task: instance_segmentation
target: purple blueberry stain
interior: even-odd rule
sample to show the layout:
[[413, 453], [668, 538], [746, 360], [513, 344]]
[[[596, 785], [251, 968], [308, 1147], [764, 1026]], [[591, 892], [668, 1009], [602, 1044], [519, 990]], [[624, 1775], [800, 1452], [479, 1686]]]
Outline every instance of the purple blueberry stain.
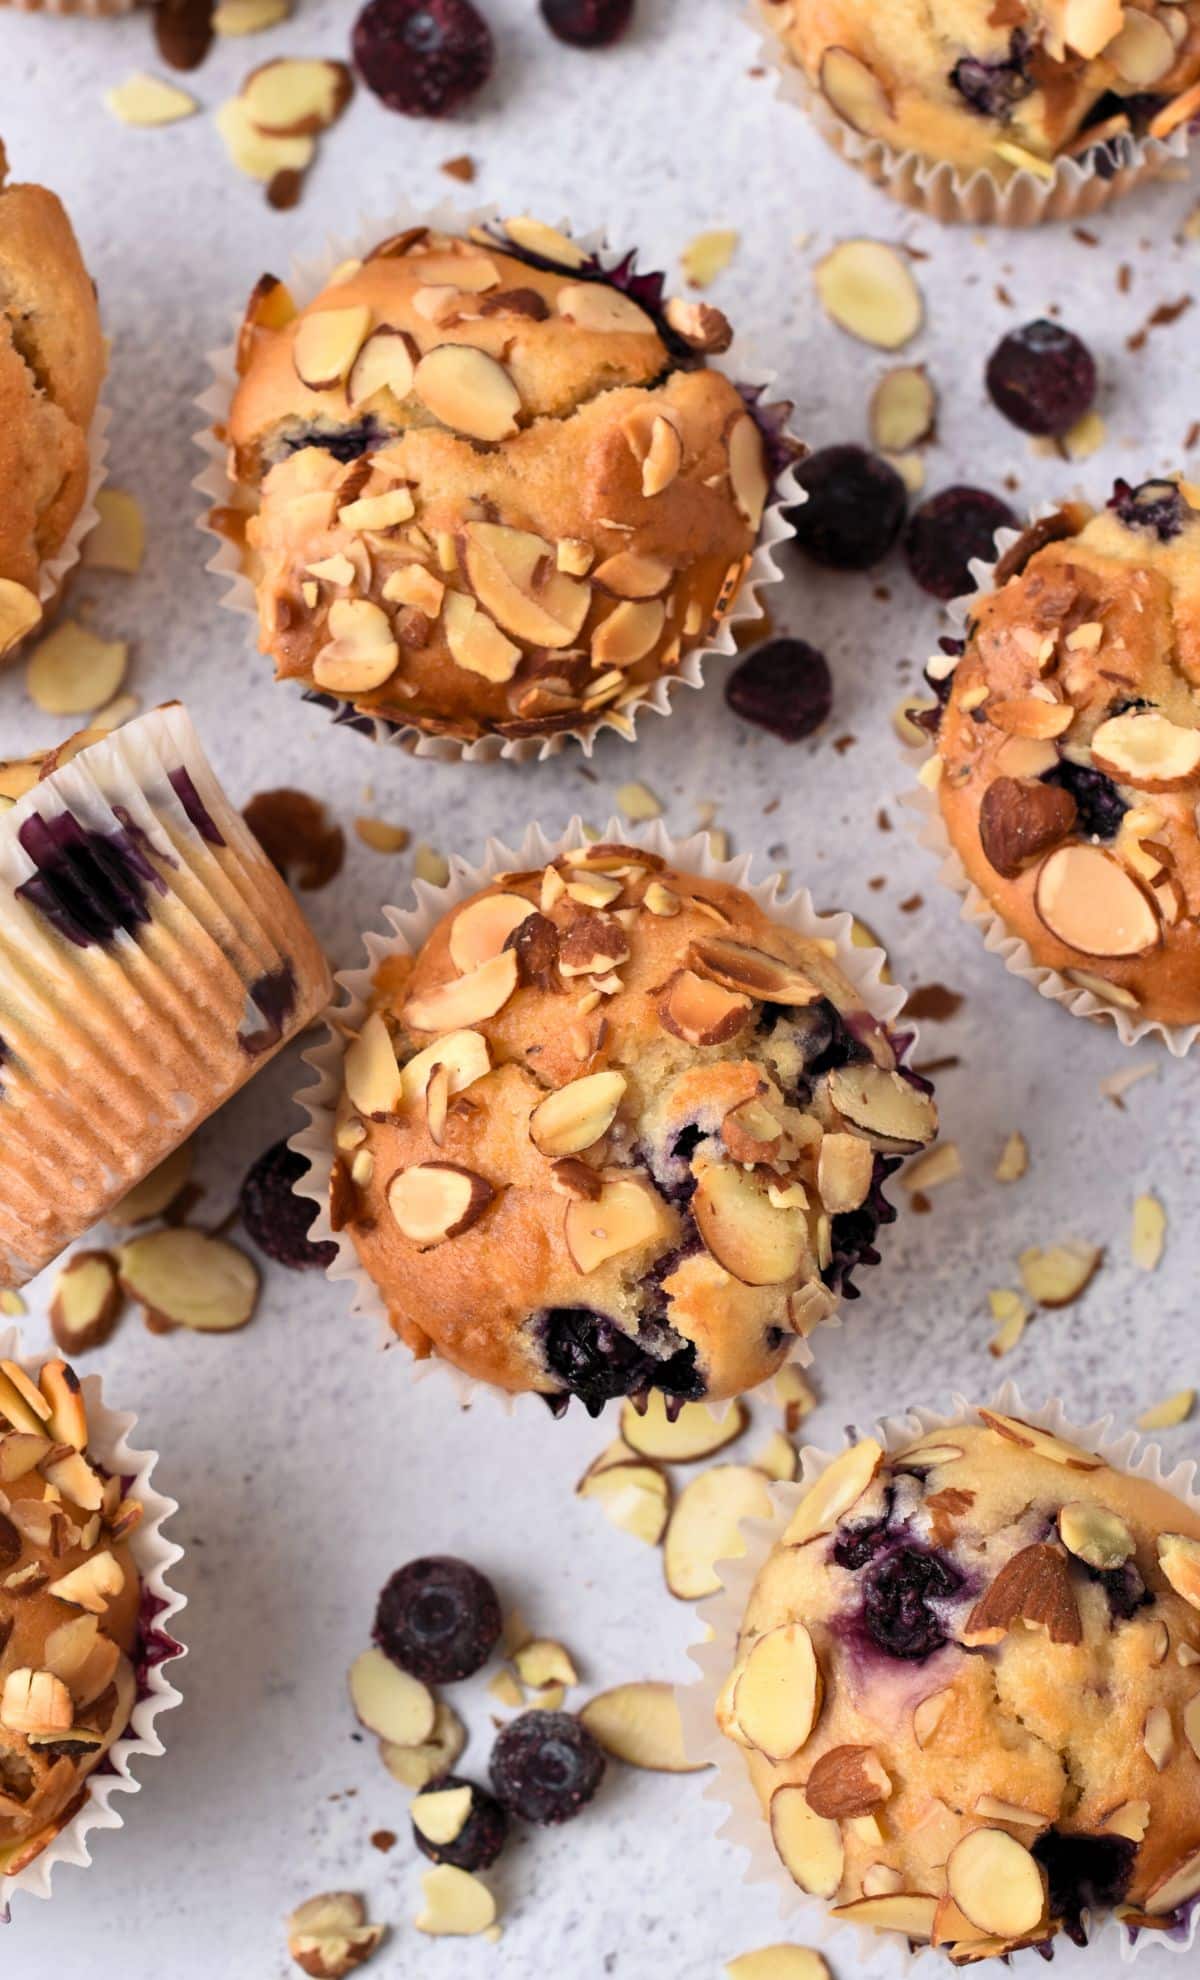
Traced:
[[1171, 541], [1183, 532], [1191, 513], [1179, 487], [1171, 482], [1150, 480], [1135, 488], [1122, 479], [1117, 479], [1108, 506], [1128, 529], [1147, 529], [1162, 543]]
[[188, 818], [199, 834], [206, 842], [216, 847], [223, 847], [226, 843], [210, 813], [204, 803], [187, 768], [182, 766], [168, 773], [168, 780], [179, 799]]
[[1034, 85], [1030, 67], [1029, 37], [1019, 28], [1012, 31], [1007, 60], [990, 60], [970, 55], [963, 56], [950, 72], [949, 81], [971, 109], [984, 116], [1002, 121], [1006, 120], [1014, 107], [1032, 92]]
[[60, 935], [77, 947], [113, 944], [121, 934], [131, 935], [150, 920], [149, 894], [165, 892], [165, 885], [144, 851], [147, 841], [126, 814], [117, 812], [118, 828], [107, 833], [83, 827], [69, 810], [49, 819], [32, 812], [18, 829], [17, 838], [37, 870], [15, 893], [41, 914]]
[[936, 1607], [965, 1592], [966, 1576], [945, 1554], [914, 1539], [907, 1524], [894, 1518], [895, 1487], [887, 1492], [884, 1511], [880, 1519], [838, 1529], [831, 1547], [833, 1563], [860, 1576], [860, 1608], [850, 1619], [850, 1631], [893, 1660], [922, 1663], [952, 1640]]
[[282, 1039], [287, 1021], [296, 1007], [297, 981], [292, 963], [285, 959], [282, 963], [259, 977], [248, 987], [248, 1003], [264, 1021], [261, 1026], [253, 1026], [249, 1016], [238, 1033], [238, 1043], [248, 1056], [255, 1057], [273, 1049]]
[[901, 1166], [901, 1158], [875, 1154], [870, 1191], [864, 1203], [856, 1210], [837, 1214], [831, 1219], [830, 1238], [832, 1253], [829, 1265], [822, 1272], [823, 1283], [849, 1302], [860, 1297], [860, 1291], [849, 1275], [862, 1266], [879, 1264], [881, 1258], [876, 1243], [880, 1229], [896, 1221], [897, 1211], [883, 1193], [883, 1186], [891, 1174]]
[[1073, 331], [1047, 319], [1038, 319], [1007, 334], [992, 353], [986, 368], [986, 386], [993, 403], [1009, 422], [1030, 435], [1062, 437], [1083, 418], [1094, 402], [1097, 386], [1096, 366], [1089, 349]]
[[281, 1141], [266, 1150], [251, 1167], [242, 1183], [238, 1205], [244, 1228], [258, 1248], [276, 1262], [292, 1270], [326, 1270], [338, 1253], [333, 1241], [314, 1242], [307, 1236], [318, 1209], [312, 1201], [297, 1194], [295, 1189], [310, 1169], [308, 1160]]

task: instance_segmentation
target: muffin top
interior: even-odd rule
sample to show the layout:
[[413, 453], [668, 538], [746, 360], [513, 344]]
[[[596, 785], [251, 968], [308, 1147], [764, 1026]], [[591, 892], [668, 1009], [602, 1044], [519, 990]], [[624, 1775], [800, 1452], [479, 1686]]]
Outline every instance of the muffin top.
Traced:
[[95, 294], [66, 213], [54, 193], [33, 184], [5, 184], [6, 160], [0, 146], [0, 489], [0, 657], [41, 618], [37, 595], [39, 566], [59, 552], [85, 500], [89, 468], [87, 436], [104, 370], [104, 354]]
[[941, 768], [936, 790], [946, 830], [970, 877], [1014, 934], [1025, 939], [1036, 963], [1063, 973], [1073, 984], [1146, 1019], [1176, 1026], [1200, 1022], [1200, 851], [1195, 810], [1200, 786], [1200, 489], [1152, 481], [1135, 490], [1120, 482], [1107, 510], [1097, 513], [1075, 504], [1033, 527], [998, 564], [996, 589], [972, 603], [965, 652], [930, 664], [948, 698], [936, 736]]
[[755, 1583], [717, 1716], [723, 1732], [741, 1744], [782, 1861], [801, 1889], [831, 1902], [836, 1917], [934, 1942], [963, 1964], [1066, 1932], [1082, 1942], [1084, 1911], [1126, 1906], [1135, 1917], [1165, 1928], [1200, 1890], [1200, 1517], [1169, 1492], [1018, 1420], [981, 1409], [975, 1421], [927, 1431], [888, 1455], [870, 1438], [842, 1454], [803, 1495]]
[[82, 1783], [126, 1726], [137, 1693], [132, 1657], [138, 1630], [140, 1582], [127, 1542], [142, 1518], [142, 1505], [123, 1495], [122, 1481], [88, 1459], [87, 1407], [71, 1365], [52, 1359], [33, 1380], [14, 1361], [0, 1361], [0, 1766], [0, 1875], [14, 1874], [40, 1852], [75, 1811]]
[[969, 171], [981, 167], [1002, 178], [1019, 168], [1146, 132], [1166, 136], [1200, 106], [1192, 96], [1200, 74], [1200, 5], [1198, 1], [1042, 0], [891, 0], [761, 0], [763, 13], [836, 113], [863, 135]]
[[725, 318], [705, 303], [659, 303], [659, 279], [633, 277], [629, 260], [610, 272], [559, 232], [532, 221], [509, 221], [507, 235], [457, 238], [416, 227], [337, 270], [320, 294], [299, 314], [282, 284], [264, 276], [250, 301], [239, 345], [240, 381], [227, 422], [231, 472], [256, 510], [245, 527], [249, 571], [258, 586], [261, 646], [284, 676], [385, 720], [469, 742], [489, 733], [511, 738], [586, 727], [635, 701], [713, 633], [730, 608], [749, 563], [769, 491], [770, 471], [761, 430], [734, 384], [703, 361], [731, 338]]
[[559, 1410], [575, 1392], [593, 1415], [614, 1395], [730, 1396], [763, 1380], [834, 1305], [858, 1262], [874, 1262], [877, 1227], [894, 1216], [880, 1190], [898, 1155], [933, 1138], [937, 1115], [925, 1085], [896, 1070], [903, 1048], [871, 1015], [824, 940], [809, 939], [770, 918], [746, 893], [722, 881], [673, 870], [647, 849], [601, 842], [558, 857], [544, 870], [505, 874], [442, 919], [416, 957], [390, 955], [376, 970], [370, 1013], [346, 1055], [330, 1207], [386, 1301], [392, 1325], [419, 1357], [435, 1352], [501, 1389], [538, 1391]]

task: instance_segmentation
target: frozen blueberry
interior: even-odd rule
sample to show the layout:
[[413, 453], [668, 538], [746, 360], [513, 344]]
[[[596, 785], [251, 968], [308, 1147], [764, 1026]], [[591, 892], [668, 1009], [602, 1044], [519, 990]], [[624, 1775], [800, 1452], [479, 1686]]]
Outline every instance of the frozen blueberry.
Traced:
[[864, 1578], [863, 1623], [876, 1646], [894, 1659], [923, 1662], [949, 1639], [930, 1603], [953, 1594], [962, 1586], [963, 1576], [943, 1555], [906, 1543], [885, 1554], [875, 1565], [867, 1569]]
[[494, 64], [491, 28], [470, 0], [369, 0], [355, 22], [352, 41], [354, 61], [366, 84], [389, 108], [408, 115], [438, 117], [452, 113], [485, 83]]
[[1006, 335], [990, 356], [985, 372], [988, 394], [1000, 412], [1023, 432], [1039, 436], [1059, 436], [1066, 433], [1091, 409], [1096, 393], [1097, 378], [1095, 363], [1085, 343], [1068, 328], [1040, 318]]
[[1016, 527], [1017, 519], [1006, 503], [985, 491], [957, 484], [929, 499], [913, 514], [905, 538], [904, 551], [911, 575], [924, 591], [945, 602], [976, 588], [968, 566], [975, 557], [989, 562], [994, 556], [994, 534], [1001, 527]]
[[1109, 840], [1115, 836], [1128, 807], [1111, 779], [1100, 771], [1063, 760], [1041, 780], [1067, 791], [1076, 801], [1078, 829], [1084, 836]]
[[557, 38], [575, 47], [592, 48], [610, 45], [621, 38], [629, 26], [634, 10], [634, 0], [540, 0], [540, 11], [547, 25]]
[[1123, 480], [1117, 480], [1108, 505], [1126, 527], [1152, 530], [1161, 542], [1170, 541], [1182, 532], [1188, 519], [1189, 510], [1181, 491], [1173, 482], [1148, 481], [1135, 488]]
[[1062, 1918], [1066, 1934], [1079, 1946], [1086, 1943], [1083, 1921], [1084, 1910], [1107, 1911], [1123, 1901], [1131, 1879], [1138, 1845], [1120, 1835], [1069, 1833], [1052, 1826], [1033, 1842], [1030, 1850], [1047, 1875], [1050, 1915]]
[[605, 1755], [593, 1737], [576, 1717], [568, 1713], [531, 1710], [510, 1722], [500, 1731], [491, 1753], [490, 1772], [493, 1789], [506, 1808], [521, 1819], [544, 1825], [560, 1824], [574, 1818], [595, 1795], [605, 1770]]
[[725, 697], [733, 713], [765, 729], [791, 744], [813, 734], [828, 718], [832, 705], [832, 679], [824, 655], [803, 640], [784, 637], [768, 641], [753, 650], [735, 669], [726, 682]]
[[34, 811], [18, 828], [17, 838], [36, 868], [34, 874], [15, 889], [17, 896], [39, 911], [60, 935], [77, 947], [111, 943], [122, 933], [131, 934], [151, 919], [147, 898], [150, 890], [164, 891], [163, 882], [143, 850], [144, 839], [137, 826], [118, 808], [118, 829], [108, 833], [87, 829], [67, 810], [47, 820]]
[[863, 570], [881, 561], [895, 544], [903, 527], [907, 508], [907, 494], [900, 476], [886, 461], [856, 445], [839, 444], [818, 451], [801, 460], [796, 469], [796, 477], [809, 499], [789, 513], [798, 547], [817, 563], [841, 570]]
[[374, 1640], [383, 1653], [408, 1673], [426, 1683], [449, 1682], [469, 1677], [486, 1662], [501, 1634], [501, 1613], [495, 1590], [489, 1579], [467, 1563], [454, 1557], [433, 1556], [414, 1560], [392, 1575], [381, 1593], [375, 1617]]
[[294, 1270], [325, 1269], [336, 1256], [337, 1247], [332, 1241], [310, 1242], [308, 1232], [318, 1210], [310, 1200], [295, 1194], [295, 1185], [308, 1173], [309, 1162], [281, 1141], [266, 1150], [250, 1168], [241, 1187], [239, 1206], [243, 1226], [256, 1245], [275, 1262]]
[[950, 73], [950, 83], [962, 96], [970, 107], [982, 115], [1001, 120], [1006, 119], [1013, 107], [1031, 92], [1034, 86], [1029, 64], [1029, 44], [1027, 35], [1017, 28], [1011, 35], [1009, 58], [1004, 61], [990, 61], [969, 55], [961, 58]]
[[436, 1864], [447, 1864], [472, 1873], [490, 1867], [502, 1851], [508, 1833], [508, 1817], [505, 1809], [495, 1797], [477, 1784], [447, 1773], [430, 1782], [422, 1792], [428, 1794], [467, 1788], [471, 1797], [467, 1819], [457, 1835], [448, 1843], [433, 1843], [413, 1821], [413, 1838], [420, 1852]]

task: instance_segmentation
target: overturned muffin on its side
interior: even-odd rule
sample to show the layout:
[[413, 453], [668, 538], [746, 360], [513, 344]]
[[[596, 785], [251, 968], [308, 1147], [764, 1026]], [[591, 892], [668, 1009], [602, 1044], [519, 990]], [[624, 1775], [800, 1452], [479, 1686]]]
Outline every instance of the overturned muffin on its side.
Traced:
[[832, 1309], [894, 1215], [881, 1190], [898, 1157], [933, 1139], [937, 1115], [926, 1084], [899, 1068], [905, 1046], [872, 1016], [825, 942], [798, 934], [728, 883], [673, 869], [648, 849], [605, 842], [560, 855], [543, 870], [506, 874], [443, 917], [416, 957], [393, 953], [377, 965], [370, 1012], [345, 1053], [329, 1211], [381, 1293], [393, 1327], [419, 1357], [435, 1353], [501, 1390], [540, 1392], [557, 1412], [576, 1393], [593, 1414], [614, 1396], [727, 1397], [757, 1385]]
[[66, 213], [54, 193], [39, 185], [4, 183], [8, 165], [0, 145], [0, 662], [39, 624], [44, 609], [38, 580], [41, 567], [61, 551], [86, 499], [89, 476], [88, 430], [96, 409], [105, 361], [95, 292]]
[[239, 344], [240, 381], [228, 422], [230, 472], [254, 510], [246, 527], [247, 565], [258, 591], [260, 643], [284, 676], [386, 722], [470, 743], [489, 733], [506, 739], [587, 729], [634, 703], [713, 635], [732, 606], [751, 559], [773, 478], [766, 443], [745, 398], [704, 356], [727, 346], [730, 326], [708, 304], [660, 303], [658, 279], [634, 277], [629, 261], [611, 271], [559, 232], [527, 219], [465, 240], [416, 227], [341, 268], [299, 314], [283, 285], [265, 276], [251, 300]]

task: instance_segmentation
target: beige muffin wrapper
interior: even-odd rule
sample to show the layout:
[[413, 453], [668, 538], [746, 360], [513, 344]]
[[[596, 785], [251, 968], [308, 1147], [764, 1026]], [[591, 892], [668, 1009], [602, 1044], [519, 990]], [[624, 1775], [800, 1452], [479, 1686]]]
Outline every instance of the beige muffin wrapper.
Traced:
[[[89, 477], [84, 500], [59, 550], [39, 565], [35, 591], [46, 615], [32, 631], [0, 659], [0, 672], [27, 652], [48, 629], [55, 612], [81, 559], [84, 540], [100, 519], [95, 499], [106, 479], [109, 430], [112, 414], [102, 399], [98, 402], [88, 430]], [[0, 0], [1, 11], [7, 0]]]
[[[331, 987], [323, 955], [286, 887], [216, 780], [185, 708], [174, 703], [141, 716], [84, 750], [0, 816], [0, 980], [4, 993], [2, 1023], [21, 1111], [0, 1136], [0, 1283], [21, 1283], [76, 1237], [323, 1009]], [[152, 857], [163, 891], [151, 893], [152, 919], [129, 936], [77, 948], [17, 894], [35, 869], [17, 834], [31, 814], [52, 820], [66, 810], [86, 829], [125, 832]], [[295, 974], [294, 1004], [280, 1022], [280, 1036], [252, 1053], [236, 1045], [238, 1029], [271, 1029], [268, 1013], [248, 1002], [249, 987], [287, 963]], [[225, 844], [216, 848], [199, 832], [167, 778], [182, 767]]]
[[[488, 734], [469, 744], [351, 709], [342, 719], [362, 724], [375, 743], [400, 748], [418, 757], [479, 762], [501, 759], [512, 762], [545, 761], [575, 742], [590, 757], [598, 737], [608, 728], [633, 742], [637, 718], [644, 713], [669, 715], [674, 687], [701, 688], [705, 661], [737, 652], [736, 628], [766, 615], [758, 594], [766, 586], [783, 580], [774, 552], [795, 533], [786, 512], [806, 499], [789, 464], [773, 475], [773, 493], [763, 517], [753, 554], [732, 606], [711, 642], [691, 649], [674, 672], [647, 683], [643, 697], [621, 710], [602, 710], [586, 727], [563, 729], [542, 737], [503, 738]], [[245, 507], [245, 493], [228, 476], [225, 445], [215, 429], [227, 416], [237, 382], [235, 358], [239, 318], [234, 321], [232, 341], [207, 355], [215, 381], [196, 401], [206, 423], [193, 437], [209, 463], [191, 484], [206, 499], [196, 527], [216, 538], [218, 546], [205, 567], [226, 581], [221, 603], [229, 610], [258, 620], [255, 587], [243, 570], [240, 548], [213, 528], [208, 518], [213, 505]], [[498, 208], [490, 205], [464, 210], [445, 200], [426, 210], [399, 199], [385, 214], [364, 218], [351, 238], [331, 238], [318, 256], [295, 259], [287, 283], [301, 307], [320, 291], [334, 269], [346, 260], [364, 257], [381, 238], [416, 225], [459, 235], [486, 225], [504, 225]], [[736, 340], [730, 352], [713, 365], [741, 387], [757, 394], [757, 403], [764, 412], [773, 406], [774, 372], [760, 373]], [[605, 235], [596, 229], [570, 235], [583, 251], [597, 256], [607, 251]]]
[[[1123, 1045], [1132, 1047], [1151, 1037], [1159, 1037], [1173, 1057], [1185, 1058], [1200, 1034], [1200, 1025], [1174, 1026], [1148, 1019], [1069, 980], [1063, 973], [1036, 962], [1026, 940], [1014, 934], [973, 881], [949, 839], [936, 794], [916, 783], [901, 801], [913, 817], [919, 842], [939, 857], [938, 880], [961, 898], [961, 918], [978, 929], [988, 951], [1000, 955], [1007, 970], [1033, 986], [1041, 997], [1058, 1003], [1075, 1016], [1093, 1021], [1109, 1020]], [[994, 588], [995, 564], [976, 559], [969, 565], [978, 590], [952, 601], [946, 608], [957, 632], [964, 628], [973, 602]], [[995, 534], [996, 562], [1019, 540], [1024, 531], [1001, 528]], [[1043, 503], [1032, 512], [1027, 528], [1057, 512], [1062, 504]]]
[[[910, 1948], [900, 1934], [872, 1930], [833, 1919], [824, 1901], [808, 1896], [789, 1878], [776, 1853], [740, 1747], [718, 1732], [715, 1715], [719, 1694], [733, 1664], [739, 1630], [755, 1582], [791, 1513], [808, 1489], [839, 1453], [808, 1445], [801, 1449], [797, 1482], [768, 1484], [775, 1511], [770, 1519], [743, 1520], [744, 1555], [720, 1563], [723, 1589], [697, 1606], [710, 1635], [688, 1649], [699, 1676], [676, 1688], [688, 1758], [713, 1770], [704, 1796], [725, 1812], [718, 1835], [749, 1855], [742, 1879], [747, 1883], [773, 1882], [779, 1890], [780, 1915], [789, 1917], [792, 1927], [841, 1960], [847, 1973], [858, 1971], [856, 1961], [878, 1957], [886, 1944], [900, 1953], [900, 1971], [947, 1975], [953, 1971], [947, 1956], [931, 1947]], [[1169, 1469], [1161, 1448], [1130, 1430], [1118, 1431], [1111, 1415], [1083, 1425], [1072, 1420], [1058, 1397], [1036, 1408], [1026, 1402], [1016, 1384], [1009, 1380], [983, 1404], [1098, 1452], [1112, 1468], [1165, 1489], [1200, 1515], [1196, 1461], [1182, 1460]], [[889, 1455], [927, 1432], [947, 1430], [973, 1416], [977, 1405], [955, 1393], [948, 1412], [921, 1407], [882, 1420], [858, 1434], [874, 1434]], [[1190, 1952], [1200, 1933], [1200, 1903], [1195, 1902], [1185, 1930], [1177, 1937], [1159, 1930], [1139, 1930], [1135, 1939], [1113, 1914], [1091, 1922], [1089, 1944], [1119, 1939], [1123, 1963], [1132, 1963], [1148, 1943], [1181, 1953]], [[1043, 1971], [1031, 1952], [1020, 1970]]]
[[136, 11], [142, 0], [0, 0], [0, 8], [6, 5], [27, 13], [45, 13], [66, 17], [112, 18]]
[[[178, 1653], [147, 1667], [126, 1729], [107, 1751], [107, 1769], [88, 1775], [88, 1794], [80, 1809], [29, 1865], [12, 1875], [0, 1875], [0, 1922], [8, 1916], [8, 1906], [15, 1893], [49, 1899], [54, 1870], [59, 1864], [90, 1865], [90, 1832], [121, 1827], [124, 1819], [116, 1797], [141, 1791], [131, 1763], [139, 1758], [161, 1756], [165, 1747], [156, 1721], [183, 1700], [171, 1678], [187, 1648], [179, 1644]], [[89, 1451], [108, 1471], [130, 1480], [129, 1494], [144, 1506], [144, 1517], [128, 1543], [141, 1579], [143, 1603], [147, 1594], [160, 1604], [148, 1625], [175, 1640], [177, 1619], [188, 1599], [171, 1586], [169, 1576], [183, 1558], [184, 1548], [166, 1537], [162, 1528], [178, 1510], [176, 1502], [159, 1491], [151, 1481], [159, 1453], [138, 1448], [129, 1441], [137, 1422], [135, 1414], [116, 1412], [103, 1401], [100, 1375], [90, 1374], [81, 1379], [89, 1426]], [[17, 1361], [33, 1376], [47, 1357], [23, 1354], [18, 1329], [0, 1331], [0, 1357]]]
[[1129, 140], [1129, 160], [1106, 180], [1093, 166], [1065, 156], [1055, 160], [1053, 180], [1023, 169], [1004, 179], [981, 167], [972, 171], [926, 158], [913, 150], [899, 151], [882, 140], [865, 137], [838, 116], [798, 62], [791, 60], [779, 35], [773, 30], [755, 0], [744, 0], [744, 16], [759, 39], [762, 62], [775, 71], [778, 97], [804, 109], [831, 147], [895, 200], [942, 223], [1028, 227], [1056, 221], [1079, 220], [1099, 212], [1141, 184], [1151, 182], [1189, 156], [1189, 134], [1185, 123], [1166, 139]]
[[[307, 1158], [312, 1167], [295, 1189], [319, 1207], [308, 1236], [314, 1241], [331, 1240], [338, 1252], [326, 1275], [333, 1281], [349, 1281], [353, 1294], [351, 1312], [376, 1318], [385, 1346], [396, 1346], [382, 1295], [362, 1265], [348, 1233], [332, 1231], [328, 1210], [335, 1112], [342, 1089], [343, 1033], [356, 1031], [363, 1021], [375, 973], [385, 957], [416, 953], [444, 915], [503, 872], [541, 867], [559, 855], [588, 845], [581, 820], [576, 816], [560, 837], [552, 838], [538, 825], [532, 825], [515, 848], [490, 838], [476, 866], [453, 854], [449, 882], [441, 889], [419, 880], [412, 883], [417, 905], [411, 908], [384, 907], [383, 916], [392, 933], [369, 932], [365, 937], [367, 964], [339, 972], [335, 980], [344, 997], [327, 1015], [327, 1037], [303, 1055], [318, 1077], [315, 1083], [295, 1094], [296, 1102], [309, 1115], [309, 1125], [290, 1138], [290, 1146]], [[833, 943], [835, 960], [875, 1019], [894, 1028], [908, 994], [902, 987], [882, 981], [884, 951], [856, 946], [851, 939], [851, 913], [819, 914], [807, 889], [782, 895], [778, 873], [758, 882], [751, 879], [752, 854], [721, 861], [713, 856], [706, 831], [676, 840], [658, 820], [649, 829], [631, 831], [620, 819], [609, 819], [601, 838], [648, 849], [681, 871], [742, 888], [767, 914], [800, 934]], [[434, 1355], [420, 1362], [409, 1357], [413, 1379], [424, 1380], [441, 1371], [452, 1380], [458, 1401], [465, 1403], [480, 1391], [500, 1396], [510, 1409], [519, 1398], [477, 1382], [442, 1357]], [[804, 1367], [814, 1360], [808, 1337], [797, 1337], [792, 1359]], [[839, 1305], [817, 1327], [842, 1325], [842, 1309]], [[917, 1038], [916, 1026], [902, 1025], [903, 1036], [913, 1038], [905, 1063], [910, 1063]]]

